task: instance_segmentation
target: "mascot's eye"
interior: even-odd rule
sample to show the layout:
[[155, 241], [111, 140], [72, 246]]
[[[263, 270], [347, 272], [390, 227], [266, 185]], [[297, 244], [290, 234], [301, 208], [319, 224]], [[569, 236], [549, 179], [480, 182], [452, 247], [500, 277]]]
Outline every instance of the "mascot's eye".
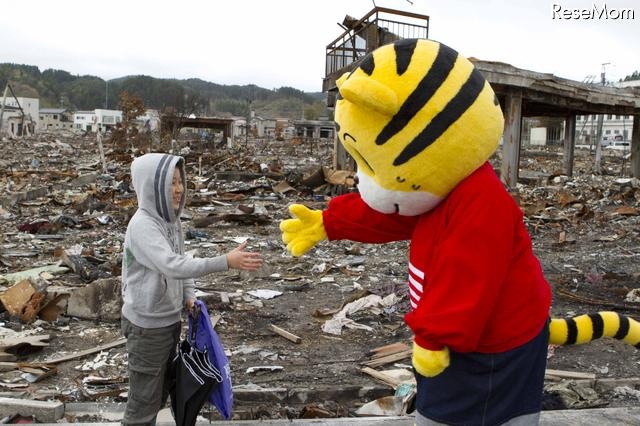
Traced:
[[343, 139], [345, 142], [347, 137], [351, 139], [355, 144], [356, 140], [356, 139], [348, 133], [345, 132], [343, 136]]
[[401, 183], [405, 182], [406, 179], [404, 178], [399, 177], [401, 176], [397, 176], [396, 179], [397, 182]]
[[421, 185], [418, 185], [412, 184], [412, 186], [411, 186], [413, 190], [417, 190], [420, 189]]

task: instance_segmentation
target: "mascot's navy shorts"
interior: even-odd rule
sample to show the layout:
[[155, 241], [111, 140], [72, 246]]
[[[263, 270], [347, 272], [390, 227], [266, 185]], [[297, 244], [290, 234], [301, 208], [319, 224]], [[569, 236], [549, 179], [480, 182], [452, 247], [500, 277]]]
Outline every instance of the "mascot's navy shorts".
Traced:
[[450, 352], [450, 366], [439, 375], [432, 378], [426, 378], [416, 373], [417, 385], [416, 409], [422, 416], [437, 422], [454, 425], [498, 425], [518, 416], [539, 412], [541, 408], [549, 335], [547, 322], [541, 332], [531, 341], [510, 351], [492, 354]]

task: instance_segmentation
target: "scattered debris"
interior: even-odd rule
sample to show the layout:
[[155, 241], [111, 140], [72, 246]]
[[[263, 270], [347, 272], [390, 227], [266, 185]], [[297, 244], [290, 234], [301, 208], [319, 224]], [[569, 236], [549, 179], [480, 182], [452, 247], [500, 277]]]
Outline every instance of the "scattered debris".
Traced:
[[252, 290], [247, 292], [247, 294], [260, 299], [272, 299], [281, 295], [282, 295], [282, 292], [273, 290], [263, 289], [258, 289], [256, 290]]
[[9, 314], [15, 316], [20, 316], [24, 312], [25, 306], [36, 292], [29, 280], [22, 280], [1, 294], [0, 295], [0, 301]]
[[272, 331], [281, 336], [292, 342], [297, 344], [301, 343], [302, 339], [302, 338], [291, 333], [283, 329], [272, 324], [270, 324], [269, 327]]
[[640, 402], [640, 390], [633, 389], [627, 386], [623, 386], [619, 387], [614, 388], [614, 395], [619, 396], [628, 396], [633, 397], [639, 400]]
[[116, 321], [120, 319], [122, 305], [121, 292], [121, 282], [120, 278], [106, 278], [97, 280], [83, 287], [73, 289], [67, 302], [67, 315], [87, 319], [96, 319]]
[[36, 279], [47, 274], [54, 275], [66, 273], [69, 269], [66, 267], [62, 267], [58, 265], [48, 265], [46, 266], [40, 267], [18, 272], [4, 275], [0, 277], [0, 284], [10, 284], [21, 281], [31, 279]]
[[[185, 155], [189, 190], [183, 219], [187, 248], [203, 256], [219, 255], [246, 241], [251, 250], [260, 251], [266, 259], [264, 271], [219, 273], [196, 279], [197, 295], [210, 306], [211, 318], [227, 350], [237, 391], [252, 387], [252, 395], [238, 403], [239, 416], [247, 418], [352, 416], [356, 412], [405, 413], [415, 390], [411, 373], [411, 333], [402, 321], [408, 309], [405, 242], [376, 245], [341, 242], [319, 245], [302, 258], [291, 258], [284, 249], [277, 224], [288, 215], [286, 205], [296, 202], [321, 210], [333, 196], [356, 190], [352, 172], [331, 170], [333, 141], [307, 142], [303, 139], [250, 141], [245, 145], [224, 147], [182, 137], [172, 147]], [[131, 158], [141, 152], [105, 139], [103, 164], [94, 135], [55, 137], [45, 134], [14, 141], [0, 141], [4, 154], [0, 176], [0, 346], [0, 394], [29, 401], [40, 398], [55, 401], [120, 401], [126, 398], [126, 356], [118, 322], [121, 306], [119, 281], [123, 238], [127, 222], [138, 207], [128, 171]], [[629, 162], [616, 152], [606, 152], [604, 175], [591, 175], [592, 152], [577, 150], [573, 177], [561, 173], [561, 147], [524, 148], [521, 154], [521, 180], [514, 196], [518, 199], [537, 254], [554, 293], [553, 316], [570, 316], [596, 310], [616, 309], [636, 317], [638, 311], [640, 279], [636, 266], [640, 255], [640, 180], [626, 177]], [[576, 347], [552, 347], [545, 381], [572, 406], [637, 405], [636, 382], [612, 382], [604, 387], [605, 380], [640, 378], [640, 356], [614, 340]], [[334, 391], [289, 391], [310, 385]], [[170, 151], [169, 142], [161, 141], [153, 149]], [[491, 163], [499, 170], [499, 151]], [[268, 394], [276, 395], [265, 403]]]
[[122, 338], [115, 341], [92, 348], [81, 351], [77, 353], [48, 359], [44, 362], [47, 364], [57, 364], [75, 359], [81, 358], [85, 356], [123, 345], [126, 343], [126, 338]]
[[263, 366], [258, 366], [250, 367], [246, 369], [246, 373], [249, 374], [254, 373], [260, 371], [269, 371], [271, 372], [281, 370], [285, 367], [281, 366], [270, 366], [267, 365]]
[[11, 361], [15, 359], [15, 356], [23, 356], [40, 350], [45, 347], [49, 346], [50, 335], [26, 335], [26, 332], [18, 335], [9, 337], [4, 337], [0, 339], [0, 360]]
[[406, 408], [402, 397], [398, 397], [394, 395], [385, 397], [366, 403], [355, 412], [359, 416], [398, 416], [406, 414]]
[[391, 294], [383, 298], [377, 295], [369, 295], [346, 305], [322, 326], [322, 331], [329, 334], [340, 335], [343, 327], [356, 328], [372, 331], [373, 329], [369, 326], [357, 323], [351, 319], [347, 318], [347, 315], [351, 315], [363, 309], [371, 309], [377, 312], [381, 312], [380, 308], [393, 306], [397, 303], [398, 298], [395, 294]]

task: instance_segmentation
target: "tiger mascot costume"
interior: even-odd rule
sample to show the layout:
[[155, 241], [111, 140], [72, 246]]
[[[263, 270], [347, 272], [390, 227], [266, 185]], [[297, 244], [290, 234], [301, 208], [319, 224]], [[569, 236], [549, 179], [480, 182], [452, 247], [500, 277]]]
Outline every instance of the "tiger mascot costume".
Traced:
[[405, 39], [380, 48], [364, 57], [357, 68], [339, 78], [335, 119], [339, 140], [357, 163], [358, 192], [333, 198], [325, 211], [311, 210], [300, 204], [288, 207], [293, 217], [280, 223], [283, 239], [292, 255], [300, 256], [324, 239], [379, 243], [410, 239], [408, 286], [411, 308], [404, 318], [414, 334], [412, 361], [417, 378], [416, 425], [453, 424], [537, 424], [540, 412], [548, 343], [560, 344], [583, 343], [602, 336], [616, 337], [636, 346], [640, 341], [640, 323], [610, 311], [568, 319], [549, 319], [551, 292], [534, 252], [520, 210], [487, 161], [497, 147], [505, 124], [498, 100], [489, 84], [468, 60], [450, 48], [434, 41]]

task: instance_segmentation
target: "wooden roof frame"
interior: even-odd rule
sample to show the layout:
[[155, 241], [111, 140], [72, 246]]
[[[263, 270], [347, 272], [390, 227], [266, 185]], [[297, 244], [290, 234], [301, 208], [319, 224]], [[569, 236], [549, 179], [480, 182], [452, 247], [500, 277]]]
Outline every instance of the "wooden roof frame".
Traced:
[[471, 58], [475, 66], [491, 84], [499, 99], [505, 116], [505, 127], [503, 135], [501, 177], [506, 186], [511, 189], [515, 188], [518, 179], [519, 161], [521, 145], [521, 125], [523, 117], [534, 116], [542, 116], [565, 117], [564, 168], [567, 175], [572, 176], [575, 144], [576, 115], [599, 114], [631, 115], [634, 117], [631, 138], [631, 174], [636, 177], [640, 176], [640, 88], [636, 87], [621, 88], [582, 83], [547, 74], [517, 68], [511, 65], [499, 62], [482, 61]]

